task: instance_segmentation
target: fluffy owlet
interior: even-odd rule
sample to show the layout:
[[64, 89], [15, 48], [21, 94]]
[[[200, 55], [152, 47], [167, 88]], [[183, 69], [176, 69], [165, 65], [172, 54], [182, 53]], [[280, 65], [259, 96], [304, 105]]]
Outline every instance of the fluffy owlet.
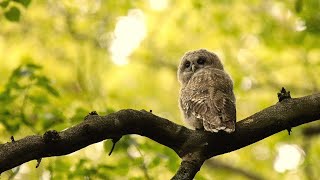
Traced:
[[204, 129], [205, 131], [216, 132], [220, 130], [230, 133], [235, 131], [236, 116], [235, 97], [233, 91], [233, 83], [229, 75], [225, 72], [222, 64], [217, 55], [204, 49], [187, 52], [182, 58], [181, 62], [178, 69], [178, 78], [181, 85], [179, 104], [186, 122], [196, 129]]

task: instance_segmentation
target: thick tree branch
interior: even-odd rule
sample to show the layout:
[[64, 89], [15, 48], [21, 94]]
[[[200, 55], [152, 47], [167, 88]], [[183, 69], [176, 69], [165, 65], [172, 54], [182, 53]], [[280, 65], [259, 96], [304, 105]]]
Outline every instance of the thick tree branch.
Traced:
[[206, 159], [236, 150], [251, 144], [283, 130], [320, 119], [320, 93], [300, 98], [286, 99], [255, 114], [237, 123], [236, 132], [231, 134], [223, 133], [212, 133], [201, 131], [195, 131], [176, 124], [166, 119], [157, 116], [149, 112], [133, 110], [122, 110], [105, 116], [101, 116], [94, 114], [89, 115], [84, 121], [79, 124], [59, 133], [55, 131], [48, 131], [42, 136], [29, 136], [22, 139], [0, 145], [0, 173], [27, 162], [45, 157], [66, 155], [83, 148], [91, 144], [107, 139], [112, 139], [130, 134], [138, 134], [149, 138], [174, 150], [182, 159], [182, 163], [180, 168], [174, 178], [181, 177], [185, 179], [192, 179]]
[[202, 155], [200, 151], [196, 151], [196, 152], [186, 154], [183, 158], [182, 156], [182, 161], [180, 166], [177, 172], [173, 178], [172, 179], [172, 180], [176, 180], [193, 179], [196, 174], [200, 169], [206, 159], [203, 158], [206, 157]]

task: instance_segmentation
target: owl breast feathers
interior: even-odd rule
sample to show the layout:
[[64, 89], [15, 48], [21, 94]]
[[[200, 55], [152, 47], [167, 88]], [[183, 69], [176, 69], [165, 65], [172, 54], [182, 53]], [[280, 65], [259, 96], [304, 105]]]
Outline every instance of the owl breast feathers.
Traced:
[[233, 91], [233, 84], [231, 79], [227, 73], [223, 69], [223, 67], [218, 57], [214, 54], [201, 48], [200, 50], [188, 52], [182, 59], [178, 72], [178, 78], [182, 86], [180, 92], [180, 97], [179, 102], [181, 110], [186, 122], [188, 123], [196, 129], [204, 129], [205, 131], [216, 132], [220, 130], [230, 133], [235, 131], [236, 114], [235, 99]]

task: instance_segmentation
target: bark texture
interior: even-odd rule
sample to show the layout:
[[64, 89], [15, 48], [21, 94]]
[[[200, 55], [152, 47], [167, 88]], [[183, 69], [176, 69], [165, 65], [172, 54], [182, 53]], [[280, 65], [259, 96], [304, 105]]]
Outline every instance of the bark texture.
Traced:
[[62, 156], [74, 152], [94, 143], [102, 141], [106, 139], [118, 139], [122, 136], [132, 134], [138, 134], [149, 138], [167, 147], [172, 149], [181, 157], [182, 161], [181, 165], [173, 179], [193, 179], [196, 174], [200, 169], [204, 161], [212, 157], [239, 149], [268, 137], [283, 130], [288, 130], [299, 125], [320, 119], [320, 93], [299, 98], [285, 99], [278, 103], [237, 122], [236, 131], [230, 135], [224, 132], [214, 133], [192, 130], [182, 126], [143, 110], [141, 111], [129, 109], [119, 111], [105, 116], [101, 116], [95, 113], [91, 113], [79, 124], [60, 132], [54, 130], [48, 131], [42, 136], [28, 136], [22, 139], [9, 142], [0, 145], [0, 173], [32, 160], [38, 160], [42, 158], [54, 156]]

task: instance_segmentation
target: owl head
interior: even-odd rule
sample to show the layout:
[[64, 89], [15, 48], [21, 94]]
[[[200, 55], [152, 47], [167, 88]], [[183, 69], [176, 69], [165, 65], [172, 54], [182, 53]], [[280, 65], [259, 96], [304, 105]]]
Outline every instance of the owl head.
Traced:
[[198, 49], [200, 50], [191, 51], [187, 52], [182, 58], [180, 64], [178, 68], [178, 79], [179, 81], [182, 85], [187, 83], [194, 73], [195, 73], [200, 70], [200, 69], [209, 67], [221, 70], [223, 70], [223, 66], [220, 60], [217, 55], [211, 52], [204, 49]]

